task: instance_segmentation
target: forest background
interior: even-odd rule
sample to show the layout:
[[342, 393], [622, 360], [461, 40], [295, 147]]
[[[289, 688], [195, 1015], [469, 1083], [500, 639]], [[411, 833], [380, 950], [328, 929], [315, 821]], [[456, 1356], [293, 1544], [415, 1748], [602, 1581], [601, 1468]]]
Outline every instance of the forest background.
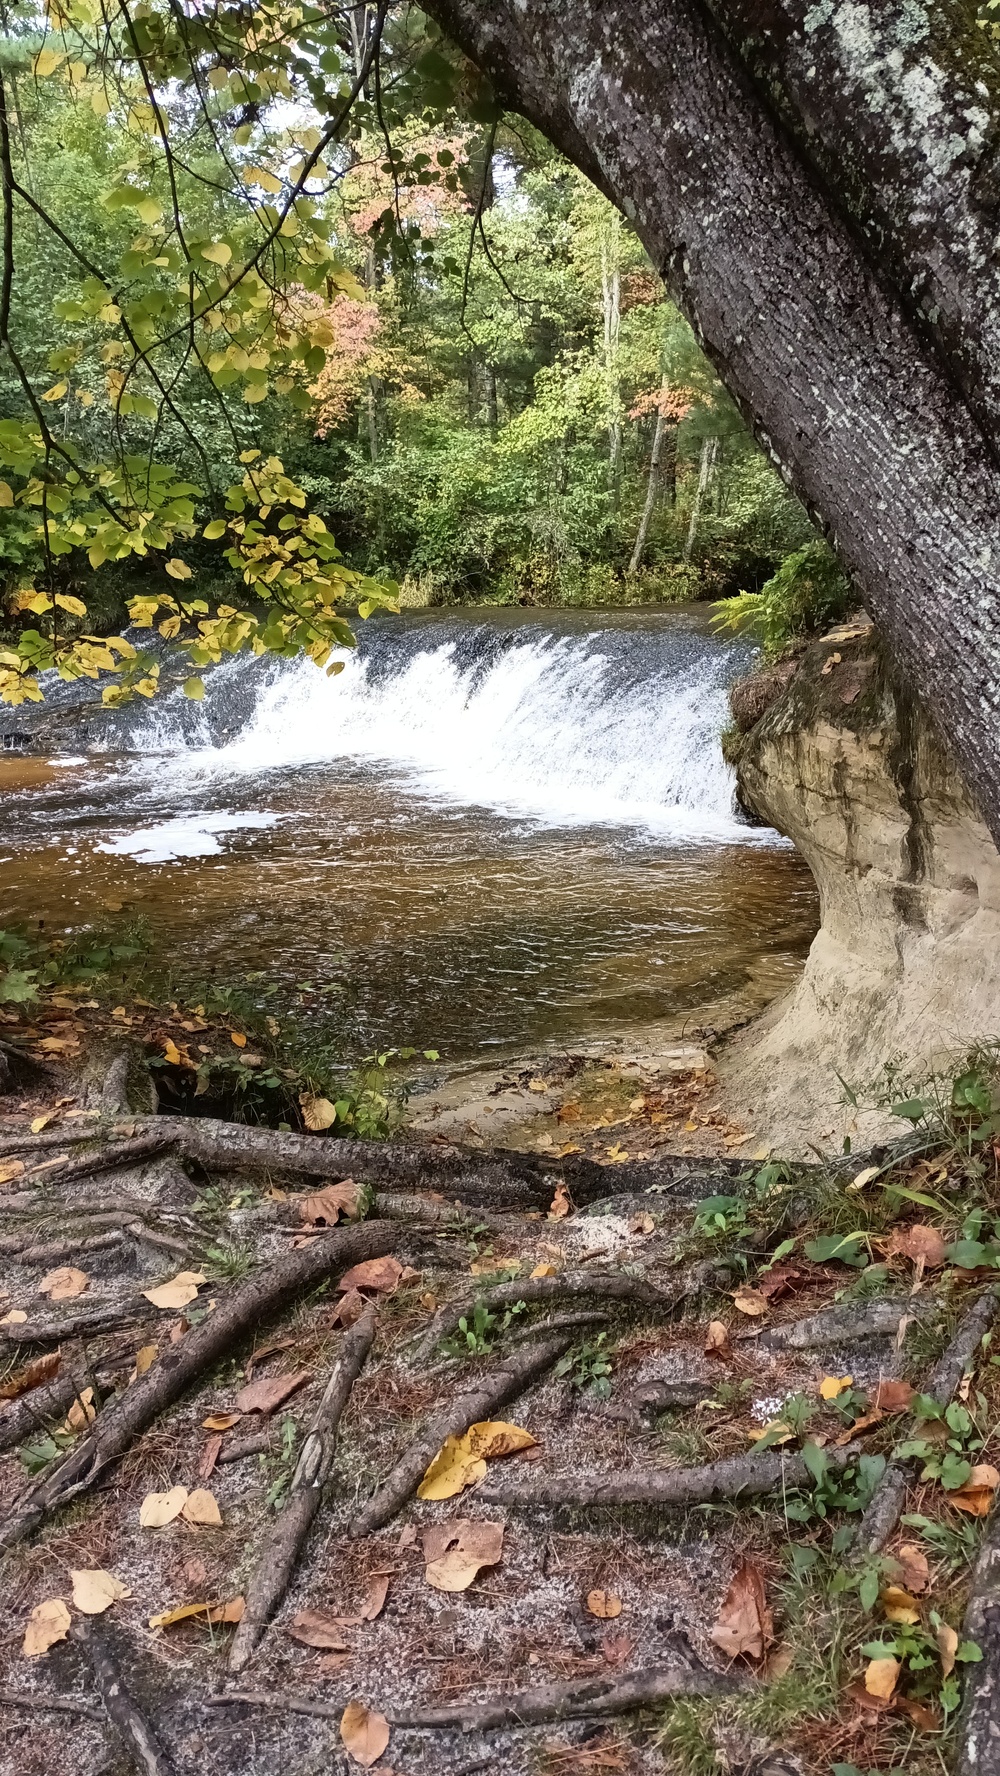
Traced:
[[[9, 460], [28, 474], [23, 489], [0, 484], [0, 557], [12, 682], [54, 663], [94, 675], [86, 644], [59, 653], [76, 629], [105, 636], [126, 627], [137, 598], [159, 599], [158, 627], [168, 636], [209, 608], [232, 609], [245, 561], [229, 554], [202, 469], [238, 486], [247, 462], [275, 459], [335, 541], [344, 566], [365, 575], [346, 604], [366, 614], [384, 586], [403, 606], [472, 603], [603, 605], [740, 597], [729, 615], [752, 621], [772, 648], [846, 608], [849, 589], [805, 513], [757, 446], [626, 222], [587, 180], [521, 121], [501, 117], [422, 14], [409, 10], [383, 27], [383, 92], [364, 83], [330, 157], [301, 177], [318, 133], [303, 82], [271, 92], [217, 63], [157, 97], [152, 119], [108, 89], [107, 70], [76, 61], [30, 10], [8, 26], [0, 54], [13, 185], [10, 334], [17, 348], [0, 358], [0, 432], [9, 421]], [[203, 276], [249, 256], [254, 229], [291, 180], [324, 264], [300, 283], [309, 248], [270, 278], [268, 337], [262, 350], [226, 316], [228, 342], [158, 368], [143, 363], [144, 338], [169, 325], [171, 299], [156, 294], [194, 262]], [[137, 497], [128, 493], [127, 546], [111, 546], [97, 524], [45, 536], [38, 509], [61, 442], [75, 461], [171, 464], [163, 550], [184, 535], [183, 558], [135, 546]], [[327, 55], [361, 72], [374, 8], [351, 10], [349, 42]], [[34, 415], [45, 425], [45, 472], [35, 477], [16, 457]], [[200, 597], [175, 607], [161, 594], [164, 570]], [[140, 290], [133, 313], [123, 306], [102, 266]], [[142, 659], [126, 671], [122, 692], [156, 686]], [[304, 347], [286, 375], [280, 373], [282, 330]], [[164, 156], [156, 125], [169, 114], [172, 153]]]

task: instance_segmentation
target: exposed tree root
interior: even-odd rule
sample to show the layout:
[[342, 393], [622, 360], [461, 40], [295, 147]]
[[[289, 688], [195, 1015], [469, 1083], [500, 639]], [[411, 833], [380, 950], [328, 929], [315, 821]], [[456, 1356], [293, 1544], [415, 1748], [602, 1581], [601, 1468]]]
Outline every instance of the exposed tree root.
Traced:
[[658, 1704], [677, 1696], [728, 1694], [745, 1686], [746, 1678], [734, 1671], [722, 1674], [694, 1662], [641, 1669], [627, 1676], [590, 1678], [580, 1681], [544, 1684], [509, 1696], [472, 1704], [454, 1703], [389, 1714], [393, 1725], [427, 1729], [455, 1727], [466, 1733], [521, 1726], [554, 1723], [564, 1720], [619, 1715]]
[[0, 1548], [17, 1543], [72, 1498], [87, 1490], [163, 1410], [172, 1404], [195, 1379], [244, 1336], [298, 1296], [338, 1270], [389, 1253], [398, 1233], [391, 1223], [375, 1222], [330, 1232], [262, 1268], [226, 1298], [196, 1327], [162, 1353], [157, 1362], [99, 1417], [89, 1433], [18, 1500], [0, 1528]]
[[79, 1717], [86, 1718], [103, 1724], [105, 1717], [101, 1710], [94, 1708], [90, 1702], [82, 1699], [78, 1701], [71, 1698], [37, 1696], [22, 1692], [6, 1690], [0, 1690], [0, 1705], [23, 1708], [30, 1711], [53, 1711], [71, 1713]]
[[[683, 1469], [628, 1472], [610, 1476], [598, 1473], [566, 1474], [540, 1479], [532, 1478], [516, 1485], [486, 1483], [478, 1488], [476, 1496], [481, 1502], [519, 1508], [541, 1506], [601, 1506], [640, 1505], [675, 1508], [700, 1503], [749, 1498], [780, 1490], [792, 1490], [811, 1484], [811, 1475], [801, 1454], [774, 1450], [728, 1457], [707, 1465]], [[842, 1468], [858, 1453], [855, 1445], [826, 1451], [831, 1466]]]
[[354, 1517], [349, 1532], [352, 1537], [367, 1535], [390, 1521], [416, 1488], [431, 1461], [449, 1436], [463, 1434], [471, 1425], [489, 1418], [493, 1413], [523, 1391], [568, 1349], [572, 1338], [564, 1335], [528, 1346], [507, 1356], [502, 1362], [480, 1374], [429, 1420], [367, 1505]]
[[240, 1672], [248, 1663], [267, 1626], [283, 1600], [297, 1560], [319, 1507], [334, 1459], [339, 1422], [354, 1383], [365, 1362], [375, 1336], [375, 1310], [370, 1306], [355, 1325], [344, 1334], [322, 1399], [305, 1438], [286, 1499], [266, 1541], [245, 1591], [245, 1608], [229, 1652], [230, 1671]]
[[792, 1323], [768, 1329], [760, 1335], [758, 1342], [762, 1348], [777, 1350], [806, 1351], [826, 1346], [865, 1342], [873, 1337], [896, 1337], [901, 1319], [922, 1317], [931, 1311], [934, 1304], [930, 1297], [925, 1298], [908, 1296], [865, 1302], [840, 1304]]
[[242, 1439], [236, 1439], [224, 1445], [217, 1458], [218, 1466], [246, 1459], [252, 1456], [267, 1453], [272, 1447], [271, 1433], [264, 1431]]
[[[991, 1291], [977, 1300], [962, 1318], [953, 1337], [932, 1371], [923, 1391], [943, 1406], [949, 1403], [982, 1338], [989, 1329], [997, 1312], [998, 1302], [996, 1295]], [[879, 1551], [893, 1532], [904, 1504], [911, 1471], [911, 1465], [892, 1460], [887, 1465], [880, 1481], [861, 1519], [854, 1543], [855, 1555], [870, 1555]], [[910, 1420], [907, 1431], [908, 1437], [919, 1434], [918, 1421]]]
[[478, 1304], [493, 1314], [522, 1302], [529, 1303], [584, 1296], [599, 1300], [613, 1300], [656, 1307], [669, 1312], [704, 1284], [711, 1265], [699, 1265], [672, 1286], [662, 1287], [647, 1280], [616, 1271], [579, 1270], [542, 1278], [529, 1278], [495, 1286], [439, 1308], [410, 1360], [413, 1366], [421, 1365], [432, 1356], [440, 1342], [456, 1331], [462, 1318], [471, 1318]]
[[71, 1256], [83, 1255], [121, 1245], [125, 1236], [123, 1230], [119, 1229], [95, 1234], [78, 1236], [40, 1244], [26, 1246], [18, 1255], [18, 1263], [25, 1266], [34, 1265], [53, 1264]]
[[93, 1375], [83, 1380], [80, 1373], [65, 1372], [60, 1374], [51, 1382], [32, 1389], [6, 1404], [0, 1411], [0, 1452], [17, 1446], [35, 1431], [43, 1430], [52, 1420], [64, 1417], [84, 1386], [92, 1379], [100, 1390], [109, 1384], [117, 1365], [113, 1360], [101, 1359]]
[[53, 1166], [46, 1174], [46, 1184], [61, 1187], [67, 1182], [144, 1161], [163, 1151], [173, 1144], [170, 1134], [162, 1129], [120, 1141], [109, 1142], [90, 1153], [69, 1160], [57, 1168]]
[[107, 1717], [116, 1731], [131, 1763], [142, 1776], [173, 1776], [173, 1766], [158, 1743], [149, 1725], [134, 1703], [125, 1685], [108, 1643], [106, 1629], [91, 1617], [80, 1617], [74, 1624], [72, 1631], [74, 1639], [83, 1650], [93, 1671], [96, 1689], [101, 1698]]
[[125, 1302], [98, 1304], [88, 1309], [58, 1317], [26, 1321], [22, 1324], [11, 1324], [0, 1327], [0, 1339], [13, 1344], [37, 1343], [42, 1344], [60, 1343], [67, 1339], [92, 1335], [132, 1323], [148, 1316], [150, 1304], [140, 1295], [129, 1297]]
[[982, 1663], [966, 1665], [963, 1706], [959, 1721], [955, 1776], [995, 1776], [1000, 1767], [1000, 1513], [995, 1513], [974, 1567], [961, 1638], [974, 1642], [982, 1650]]

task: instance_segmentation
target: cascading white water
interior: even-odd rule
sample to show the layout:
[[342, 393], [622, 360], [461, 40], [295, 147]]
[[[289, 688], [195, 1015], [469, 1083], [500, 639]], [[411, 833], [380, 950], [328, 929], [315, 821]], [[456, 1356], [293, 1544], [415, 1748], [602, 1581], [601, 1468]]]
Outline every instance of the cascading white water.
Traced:
[[685, 636], [686, 646], [650, 645], [648, 636], [611, 630], [566, 635], [531, 629], [498, 637], [495, 629], [467, 621], [447, 640], [424, 628], [401, 635], [384, 629], [367, 650], [343, 655], [344, 671], [330, 679], [306, 659], [268, 669], [256, 664], [255, 704], [237, 736], [222, 743], [211, 737], [213, 709], [248, 669], [239, 663], [210, 677], [201, 731], [183, 739], [171, 727], [168, 703], [143, 741], [174, 752], [179, 787], [195, 778], [261, 777], [277, 768], [355, 761], [381, 765], [412, 790], [442, 802], [484, 808], [553, 826], [625, 824], [663, 840], [688, 843], [746, 840], [756, 836], [735, 814], [732, 775], [718, 744], [734, 662], [728, 651], [706, 635]]

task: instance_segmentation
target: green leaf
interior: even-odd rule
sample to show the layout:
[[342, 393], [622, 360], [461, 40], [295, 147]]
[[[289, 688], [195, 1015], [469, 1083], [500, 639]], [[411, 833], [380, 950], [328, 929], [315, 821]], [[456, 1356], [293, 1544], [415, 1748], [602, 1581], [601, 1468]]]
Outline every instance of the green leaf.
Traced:
[[963, 1269], [974, 1269], [987, 1262], [987, 1247], [981, 1242], [970, 1239], [963, 1239], [946, 1246], [946, 1256], [949, 1262]]
[[184, 693], [189, 699], [199, 701], [204, 698], [204, 682], [199, 676], [191, 676], [185, 680], [183, 688]]
[[805, 1243], [804, 1249], [806, 1256], [815, 1262], [821, 1263], [836, 1260], [853, 1267], [862, 1267], [866, 1261], [867, 1236], [860, 1231], [843, 1235], [835, 1234], [821, 1236]]
[[927, 1107], [922, 1099], [913, 1098], [891, 1105], [891, 1114], [910, 1121], [915, 1124], [925, 1117]]
[[216, 540], [224, 535], [227, 529], [227, 522], [223, 519], [217, 519], [210, 522], [203, 530], [203, 537], [207, 540]]

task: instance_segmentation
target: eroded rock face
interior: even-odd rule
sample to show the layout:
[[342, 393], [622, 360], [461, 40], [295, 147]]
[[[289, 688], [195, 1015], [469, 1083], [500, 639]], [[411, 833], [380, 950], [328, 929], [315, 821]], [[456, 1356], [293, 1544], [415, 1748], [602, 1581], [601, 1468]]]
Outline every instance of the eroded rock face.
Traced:
[[753, 1129], [773, 1145], [839, 1144], [845, 1132], [862, 1139], [886, 1130], [886, 1114], [851, 1109], [837, 1074], [869, 1102], [887, 1062], [901, 1062], [909, 1074], [945, 1066], [979, 1039], [1000, 1035], [1000, 857], [941, 738], [895, 678], [868, 624], [848, 625], [808, 648], [791, 678], [736, 746], [740, 794], [754, 812], [792, 839], [811, 867], [820, 892], [822, 921], [799, 985], [731, 1046], [722, 1066], [730, 1094]]

